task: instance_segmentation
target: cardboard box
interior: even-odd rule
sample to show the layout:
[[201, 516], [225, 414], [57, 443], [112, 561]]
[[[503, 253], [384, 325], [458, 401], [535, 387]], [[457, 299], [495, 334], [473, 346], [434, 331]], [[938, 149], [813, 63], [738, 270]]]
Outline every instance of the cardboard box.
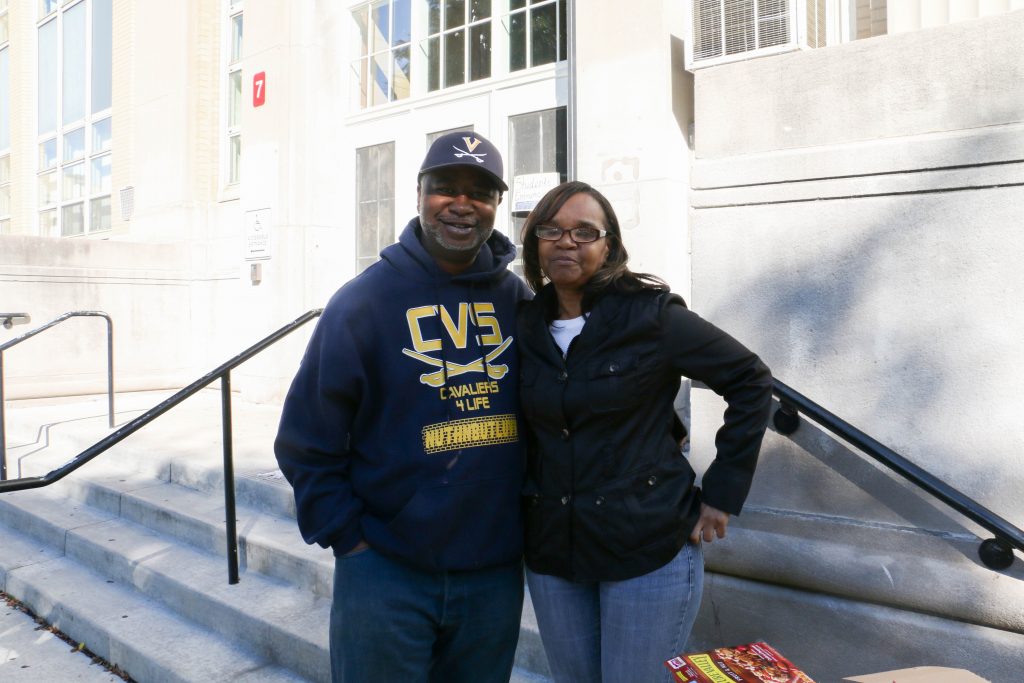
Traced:
[[738, 646], [718, 648], [705, 652], [683, 655], [666, 661], [665, 665], [680, 683], [815, 683], [810, 677], [796, 667], [776, 650], [763, 641]]
[[941, 667], [915, 667], [906, 669], [857, 676], [845, 678], [843, 680], [858, 683], [989, 683], [988, 681], [966, 670]]

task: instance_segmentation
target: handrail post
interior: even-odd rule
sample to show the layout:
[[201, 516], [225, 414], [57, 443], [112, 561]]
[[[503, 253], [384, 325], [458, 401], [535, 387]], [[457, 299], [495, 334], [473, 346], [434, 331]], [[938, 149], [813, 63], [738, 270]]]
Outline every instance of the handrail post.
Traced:
[[108, 425], [111, 429], [115, 426], [114, 409], [114, 390], [113, 367], [113, 345], [112, 320], [108, 315], [104, 315], [107, 325], [107, 354], [108, 394]]
[[0, 481], [6, 481], [7, 477], [6, 450], [5, 417], [4, 380], [3, 355], [3, 351], [0, 349]]
[[239, 571], [238, 544], [236, 524], [236, 511], [234, 481], [230, 385], [230, 371], [226, 370], [221, 376], [222, 430], [222, 435], [224, 466], [224, 482], [227, 550], [229, 584], [233, 585], [239, 583]]

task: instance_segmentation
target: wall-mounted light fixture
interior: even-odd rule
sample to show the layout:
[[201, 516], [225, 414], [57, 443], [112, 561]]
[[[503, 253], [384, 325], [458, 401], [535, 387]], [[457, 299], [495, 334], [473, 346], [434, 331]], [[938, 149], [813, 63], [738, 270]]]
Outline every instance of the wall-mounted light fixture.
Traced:
[[17, 324], [26, 324], [30, 322], [31, 318], [29, 314], [25, 313], [0, 313], [0, 325], [2, 325], [4, 329], [10, 329]]

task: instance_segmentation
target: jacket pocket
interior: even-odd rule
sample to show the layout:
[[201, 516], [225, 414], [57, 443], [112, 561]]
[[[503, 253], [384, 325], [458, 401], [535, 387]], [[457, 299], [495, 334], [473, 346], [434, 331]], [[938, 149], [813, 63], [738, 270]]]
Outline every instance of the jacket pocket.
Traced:
[[693, 474], [687, 463], [685, 469], [656, 467], [642, 473], [634, 473], [610, 483], [588, 495], [578, 497], [577, 502], [580, 506], [580, 522], [585, 538], [580, 538], [579, 543], [591, 543], [620, 558], [630, 557], [636, 551], [668, 540], [679, 534], [682, 524], [683, 508], [692, 493]]
[[649, 473], [637, 476], [624, 504], [636, 533], [632, 541], [632, 548], [638, 548], [655, 543], [679, 532], [693, 496], [694, 473], [687, 463], [685, 468], [656, 468]]
[[522, 501], [525, 529], [525, 555], [528, 566], [535, 571], [546, 572], [564, 571], [570, 549], [568, 542], [569, 520], [567, 506], [561, 504], [560, 500], [541, 495], [535, 485], [527, 483], [522, 492]]
[[624, 409], [632, 403], [636, 393], [636, 378], [639, 362], [637, 356], [618, 356], [595, 361], [589, 365], [587, 371], [587, 391], [589, 408], [598, 413], [610, 412]]

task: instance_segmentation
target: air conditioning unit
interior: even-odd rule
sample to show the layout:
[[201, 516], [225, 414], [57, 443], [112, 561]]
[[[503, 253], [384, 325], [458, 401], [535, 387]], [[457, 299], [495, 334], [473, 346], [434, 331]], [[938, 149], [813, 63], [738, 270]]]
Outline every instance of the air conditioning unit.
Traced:
[[688, 0], [689, 39], [686, 43], [686, 69], [691, 70], [723, 63], [795, 50], [808, 47], [819, 47], [826, 44], [826, 20], [827, 6], [835, 0]]

